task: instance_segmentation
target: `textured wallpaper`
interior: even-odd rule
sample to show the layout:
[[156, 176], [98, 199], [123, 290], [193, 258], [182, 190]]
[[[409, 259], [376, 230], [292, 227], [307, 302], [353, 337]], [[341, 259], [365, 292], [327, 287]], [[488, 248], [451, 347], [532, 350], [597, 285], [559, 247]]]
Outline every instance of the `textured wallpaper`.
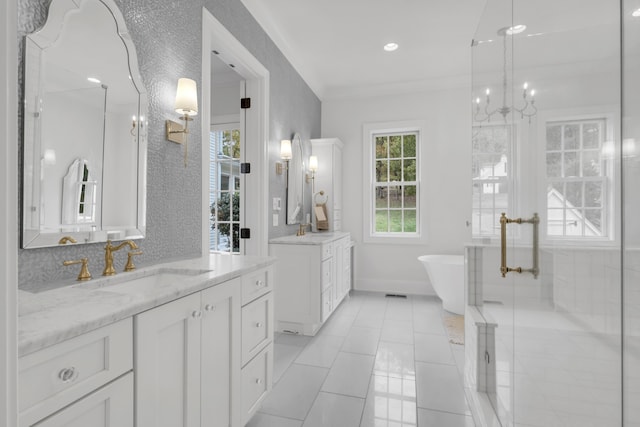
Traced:
[[[273, 165], [279, 158], [279, 140], [291, 138], [294, 132], [300, 133], [304, 141], [320, 137], [321, 104], [317, 98], [239, 0], [115, 0], [122, 12], [137, 50], [139, 66], [149, 101], [147, 196], [147, 237], [137, 242], [145, 254], [137, 257], [137, 266], [147, 266], [168, 261], [197, 257], [201, 252], [201, 177], [200, 116], [190, 125], [189, 150], [189, 167], [184, 169], [181, 146], [165, 141], [164, 120], [176, 117], [173, 107], [176, 81], [180, 77], [193, 78], [201, 88], [201, 48], [202, 6], [207, 8], [270, 72], [269, 204], [272, 197], [285, 198], [284, 177], [276, 175]], [[104, 243], [63, 247], [19, 250], [19, 288], [30, 288], [49, 281], [74, 278], [77, 274], [76, 267], [62, 267], [62, 260], [89, 257], [92, 275], [100, 276], [104, 263]], [[43, 27], [50, 1], [36, 0], [18, 0], [18, 41], [20, 48], [20, 88], [23, 95], [24, 35]], [[278, 227], [269, 227], [269, 238], [294, 233], [295, 226], [283, 226], [284, 215]], [[116, 269], [121, 271], [126, 260], [125, 254], [116, 254]], [[18, 142], [22, 150], [22, 134]]]

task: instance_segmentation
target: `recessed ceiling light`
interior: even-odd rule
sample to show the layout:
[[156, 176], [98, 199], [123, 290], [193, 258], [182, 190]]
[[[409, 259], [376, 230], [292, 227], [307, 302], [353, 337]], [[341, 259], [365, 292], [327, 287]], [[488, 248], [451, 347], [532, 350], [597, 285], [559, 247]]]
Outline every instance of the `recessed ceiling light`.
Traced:
[[635, 17], [640, 17], [640, 8], [632, 12], [632, 16]]
[[98, 83], [98, 84], [102, 82], [98, 79], [94, 77], [90, 77], [88, 78], [87, 79], [87, 80], [93, 83]]
[[391, 42], [384, 45], [384, 50], [389, 52], [397, 50], [399, 46], [397, 43]]

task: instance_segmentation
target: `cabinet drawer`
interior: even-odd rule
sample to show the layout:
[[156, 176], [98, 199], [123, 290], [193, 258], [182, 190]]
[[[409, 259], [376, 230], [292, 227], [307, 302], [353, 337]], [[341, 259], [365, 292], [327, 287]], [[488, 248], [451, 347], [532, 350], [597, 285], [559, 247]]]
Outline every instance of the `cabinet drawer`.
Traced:
[[133, 374], [132, 372], [76, 402], [33, 426], [34, 427], [133, 427], [134, 423], [133, 392]]
[[21, 421], [30, 424], [60, 409], [132, 369], [133, 361], [133, 342], [132, 319], [130, 318], [87, 333], [23, 357], [19, 361], [19, 409]]
[[321, 288], [323, 292], [326, 289], [331, 286], [332, 282], [332, 276], [333, 258], [330, 258], [323, 261], [321, 265]]
[[333, 301], [332, 288], [327, 288], [322, 294], [321, 320], [324, 323], [328, 318], [332, 311], [333, 307]]
[[262, 402], [271, 388], [272, 364], [273, 345], [271, 343], [267, 348], [260, 353], [243, 368], [241, 373], [242, 379], [242, 425], [246, 424], [259, 407]]
[[272, 274], [270, 269], [262, 269], [255, 272], [243, 276], [242, 281], [242, 305], [244, 305], [272, 290]]
[[330, 243], [322, 245], [322, 259], [324, 260], [332, 256], [333, 254], [333, 245]]
[[272, 294], [267, 294], [245, 306], [242, 309], [242, 366], [250, 360], [268, 344], [271, 342], [273, 334], [273, 298]]

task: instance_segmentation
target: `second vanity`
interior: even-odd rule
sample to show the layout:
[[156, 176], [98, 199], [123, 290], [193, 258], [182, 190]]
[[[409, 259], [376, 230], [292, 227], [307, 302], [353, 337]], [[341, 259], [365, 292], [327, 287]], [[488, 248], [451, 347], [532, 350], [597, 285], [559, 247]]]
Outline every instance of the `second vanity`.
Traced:
[[244, 426], [255, 412], [270, 389], [273, 363], [273, 259], [263, 257], [212, 255], [207, 258], [173, 263], [114, 276], [37, 292], [19, 291], [19, 426], [147, 427]]
[[277, 258], [278, 266], [276, 276], [277, 285], [275, 289], [276, 308], [275, 315], [276, 330], [282, 332], [314, 336], [348, 294], [351, 287], [351, 241], [349, 232], [320, 232], [318, 233], [308, 233], [302, 236], [288, 236], [272, 239], [269, 243], [269, 254]]

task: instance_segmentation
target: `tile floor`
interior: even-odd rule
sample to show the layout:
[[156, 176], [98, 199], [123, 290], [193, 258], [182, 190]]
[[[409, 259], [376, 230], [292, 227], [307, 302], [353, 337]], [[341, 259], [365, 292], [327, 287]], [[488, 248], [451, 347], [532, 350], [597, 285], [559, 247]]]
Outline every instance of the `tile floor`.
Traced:
[[443, 324], [441, 302], [435, 297], [386, 298], [382, 295], [357, 293], [345, 299], [315, 337], [276, 334], [274, 354], [274, 387], [259, 411], [249, 423], [248, 427], [443, 427], [474, 427], [464, 392], [462, 377], [464, 361], [464, 346], [449, 343]]

